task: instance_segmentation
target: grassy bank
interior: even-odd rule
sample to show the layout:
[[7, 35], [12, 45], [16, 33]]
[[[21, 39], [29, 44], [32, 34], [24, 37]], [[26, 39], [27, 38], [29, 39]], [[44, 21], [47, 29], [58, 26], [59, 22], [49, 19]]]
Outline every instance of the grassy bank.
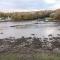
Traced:
[[49, 53], [39, 53], [29, 54], [25, 54], [13, 53], [7, 53], [3, 54], [0, 54], [0, 60], [60, 60], [60, 54], [58, 53], [53, 54]]

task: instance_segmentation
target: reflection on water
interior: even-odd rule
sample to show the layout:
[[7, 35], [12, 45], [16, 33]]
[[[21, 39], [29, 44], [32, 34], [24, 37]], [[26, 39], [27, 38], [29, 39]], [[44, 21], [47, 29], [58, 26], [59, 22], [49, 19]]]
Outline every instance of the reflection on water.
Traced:
[[27, 22], [1, 22], [0, 25], [0, 38], [14, 37], [18, 38], [22, 36], [28, 37], [32, 35], [30, 34], [34, 34], [38, 37], [49, 36], [47, 35], [51, 34], [55, 35], [60, 33], [60, 24], [53, 22], [43, 23], [35, 24], [34, 21], [31, 21]]

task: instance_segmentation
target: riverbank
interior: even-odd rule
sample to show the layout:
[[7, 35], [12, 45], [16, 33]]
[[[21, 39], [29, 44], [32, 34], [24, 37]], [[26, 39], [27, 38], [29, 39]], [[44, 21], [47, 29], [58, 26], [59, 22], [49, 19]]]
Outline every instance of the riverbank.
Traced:
[[[15, 39], [14, 37], [7, 38], [3, 39], [0, 39], [0, 52], [17, 52], [26, 53], [28, 53], [26, 52], [31, 53], [32, 50], [36, 50], [37, 52], [37, 48], [39, 52], [44, 50], [45, 51], [55, 51], [56, 49], [56, 52], [60, 52], [60, 36], [55, 37], [50, 34], [49, 36], [48, 34], [48, 38], [44, 37], [44, 38], [39, 37], [41, 38], [33, 37], [29, 37], [25, 38], [24, 36], [20, 38]], [[26, 51], [25, 52], [25, 50], [26, 50]]]
[[27, 38], [23, 36], [23, 37], [16, 39], [13, 37], [8, 38], [0, 39], [0, 60], [60, 60], [60, 35], [59, 33], [57, 37], [54, 37], [52, 34], [48, 35], [48, 38], [44, 37], [45, 38], [40, 37], [40, 38], [35, 37], [33, 33], [32, 35], [34, 36], [32, 37], [27, 37]]
[[44, 19], [39, 19], [27, 20], [15, 20], [17, 21], [11, 20], [0, 20], [0, 22], [24, 22], [35, 21], [42, 22], [40, 21], [47, 22], [60, 22], [60, 20], [50, 19], [52, 20], [48, 19], [42, 18]]

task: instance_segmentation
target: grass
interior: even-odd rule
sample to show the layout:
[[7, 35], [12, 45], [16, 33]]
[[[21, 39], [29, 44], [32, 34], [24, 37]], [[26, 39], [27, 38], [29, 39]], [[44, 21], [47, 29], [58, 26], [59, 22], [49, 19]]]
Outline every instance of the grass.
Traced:
[[60, 60], [60, 54], [59, 53], [57, 54], [43, 53], [39, 53], [29, 54], [25, 54], [13, 53], [10, 53], [6, 54], [0, 54], [0, 60]]
[[17, 58], [16, 54], [8, 53], [10, 54], [6, 54], [0, 55], [0, 60], [17, 60]]

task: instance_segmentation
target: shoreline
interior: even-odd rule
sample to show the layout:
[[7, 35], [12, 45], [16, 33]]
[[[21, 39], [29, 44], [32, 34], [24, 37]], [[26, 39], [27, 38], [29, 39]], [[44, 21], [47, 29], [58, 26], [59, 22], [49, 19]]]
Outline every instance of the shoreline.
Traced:
[[55, 20], [49, 21], [50, 20], [46, 21], [44, 20], [46, 19], [38, 19], [40, 20], [36, 19], [32, 19], [34, 20], [22, 20], [16, 21], [12, 20], [8, 21], [10, 20], [4, 21], [6, 20], [0, 20], [0, 22], [25, 22], [32, 21], [36, 21], [41, 22], [39, 21], [48, 22], [60, 22], [59, 20]]
[[[48, 34], [48, 38], [44, 37], [45, 38], [40, 38], [42, 37], [38, 38], [33, 36], [34, 37], [29, 37], [25, 38], [23, 35], [21, 38], [14, 39], [16, 38], [9, 37], [11, 38], [0, 39], [0, 53], [7, 52], [19, 52], [19, 49], [28, 49], [30, 52], [31, 47], [33, 49], [31, 50], [36, 50], [37, 52], [37, 49], [41, 51], [45, 51], [43, 50], [48, 51], [49, 51], [53, 52], [51, 51], [56, 52], [60, 52], [60, 47], [59, 47], [60, 44], [59, 39], [60, 41], [60, 36], [55, 37], [50, 34], [49, 36]], [[59, 44], [59, 45], [54, 45], [54, 43]], [[57, 43], [57, 42], [58, 42], [59, 43]], [[55, 47], [54, 48], [54, 46], [55, 46]]]

